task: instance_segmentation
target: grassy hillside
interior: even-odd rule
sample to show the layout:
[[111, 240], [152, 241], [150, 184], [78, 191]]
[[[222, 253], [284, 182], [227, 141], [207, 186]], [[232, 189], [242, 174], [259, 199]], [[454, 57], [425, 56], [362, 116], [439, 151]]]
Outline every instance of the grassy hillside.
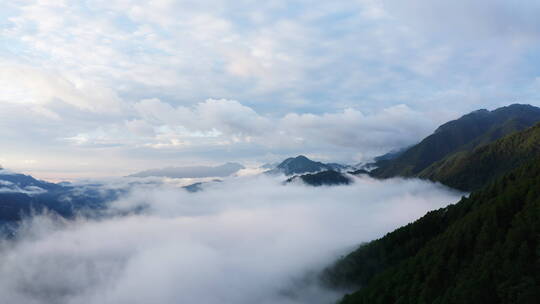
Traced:
[[356, 287], [357, 291], [343, 298], [341, 304], [362, 303], [496, 303], [536, 303], [540, 295], [540, 157], [536, 157], [519, 168], [499, 178], [494, 182], [456, 204], [429, 213], [415, 222], [388, 234], [384, 237], [362, 246], [330, 267], [323, 277], [328, 284], [335, 287]]
[[532, 126], [540, 120], [540, 108], [527, 105], [515, 104], [492, 111], [482, 110], [476, 111], [442, 125], [431, 135], [407, 150], [394, 159], [377, 161], [378, 168], [371, 172], [371, 176], [382, 178], [398, 176], [415, 176], [434, 163], [458, 152], [469, 151], [477, 147], [491, 142], [505, 136]]
[[478, 189], [484, 185], [512, 169], [517, 167], [540, 154], [540, 124], [537, 125], [524, 131], [507, 136], [490, 144], [480, 146], [471, 151], [466, 151], [455, 154], [431, 165], [420, 173], [418, 177], [439, 181], [451, 187], [466, 191]]

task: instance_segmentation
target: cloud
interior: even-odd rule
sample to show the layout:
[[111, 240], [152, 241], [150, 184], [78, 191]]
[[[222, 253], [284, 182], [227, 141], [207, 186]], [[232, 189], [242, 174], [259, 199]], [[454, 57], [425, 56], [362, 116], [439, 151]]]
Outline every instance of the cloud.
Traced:
[[[366, 114], [356, 109], [348, 108], [336, 113], [314, 114], [301, 114], [291, 113], [278, 117], [259, 114], [253, 109], [233, 100], [208, 100], [191, 107], [175, 107], [156, 99], [139, 101], [135, 106], [141, 117], [148, 125], [154, 124], [154, 129], [161, 130], [154, 140], [161, 141], [152, 145], [162, 144], [174, 149], [174, 140], [195, 145], [206, 145], [210, 143], [232, 145], [241, 143], [262, 146], [268, 150], [277, 152], [283, 149], [289, 149], [295, 153], [312, 153], [326, 154], [334, 152], [339, 149], [344, 155], [333, 156], [337, 159], [351, 161], [352, 155], [362, 151], [368, 157], [384, 151], [414, 143], [432, 131], [433, 120], [405, 105], [399, 105], [387, 108], [375, 113]], [[184, 149], [186, 145], [177, 145], [178, 150]]]
[[44, 189], [37, 186], [30, 186], [22, 187], [22, 188], [9, 182], [10, 181], [5, 181], [1, 180], [0, 183], [0, 193], [19, 193], [26, 194], [30, 196], [42, 194], [47, 192], [48, 191]]
[[535, 17], [534, 11], [540, 9], [540, 5], [533, 1], [522, 1], [518, 3], [509, 3], [503, 0], [481, 0], [472, 2], [468, 1], [455, 1], [451, 2], [440, 0], [414, 0], [405, 5], [397, 0], [382, 0], [382, 4], [389, 13], [411, 25], [417, 30], [438, 35], [444, 34], [446, 39], [487, 39], [491, 38], [500, 39], [514, 39], [526, 36], [538, 38], [540, 22]]
[[134, 105], [141, 117], [151, 123], [171, 125], [180, 125], [188, 129], [208, 132], [217, 129], [224, 133], [249, 136], [250, 134], [259, 133], [271, 127], [270, 121], [265, 118], [260, 116], [251, 108], [245, 106], [234, 100], [217, 99], [209, 99], [203, 102], [197, 104], [191, 108], [180, 106], [175, 108], [169, 104], [163, 102], [157, 99], [151, 99], [149, 100], [143, 100]]
[[246, 168], [238, 163], [227, 163], [222, 165], [213, 167], [209, 166], [202, 166], [180, 167], [171, 167], [159, 169], [153, 169], [135, 173], [129, 176], [136, 177], [147, 177], [152, 176], [159, 177], [182, 178], [195, 178], [218, 177], [224, 177], [229, 176], [236, 173], [240, 170]]
[[[392, 0], [378, 1], [367, 0], [351, 1], [274, 2], [263, 5], [255, 0], [232, 4], [222, 0], [206, 1], [204, 5], [188, 1], [175, 2], [169, 1], [94, 1], [90, 5], [74, 2], [69, 5], [34, 1], [9, 3], [2, 32], [10, 48], [3, 57], [9, 61], [55, 71], [71, 81], [71, 77], [105, 84], [119, 96], [136, 97], [130, 100], [158, 97], [184, 103], [193, 103], [211, 96], [273, 104], [281, 112], [297, 108], [345, 106], [381, 103], [383, 107], [437, 94], [441, 89], [466, 89], [468, 83], [487, 90], [488, 80], [506, 80], [510, 78], [499, 74], [513, 67], [527, 67], [526, 61], [519, 60], [523, 54], [535, 51], [538, 45], [537, 22], [533, 13], [537, 5], [533, 0], [510, 5], [504, 1], [415, 1], [407, 5]], [[489, 67], [490, 73], [476, 72], [482, 67], [501, 60], [505, 61]], [[518, 75], [533, 78], [525, 70]], [[514, 88], [509, 83], [504, 91]], [[465, 102], [461, 107], [470, 110]]]
[[0, 98], [0, 102], [31, 104], [36, 104], [42, 106], [32, 108], [38, 113], [53, 119], [59, 119], [59, 115], [44, 107], [44, 104], [59, 100], [67, 104], [86, 110], [93, 112], [105, 112], [112, 113], [120, 111], [122, 107], [121, 101], [114, 91], [104, 86], [80, 79], [73, 78], [69, 79], [65, 78], [61, 75], [31, 67], [22, 65], [0, 65], [0, 82], [5, 88]]
[[413, 110], [405, 105], [399, 105], [387, 108], [379, 112], [369, 115], [365, 115], [361, 111], [349, 108], [339, 113], [330, 113], [321, 115], [307, 114], [298, 115], [293, 113], [285, 116], [282, 120], [282, 131], [288, 133], [291, 137], [300, 139], [304, 144], [311, 145], [322, 142], [344, 148], [354, 148], [358, 151], [370, 152], [402, 146], [413, 143], [418, 140], [419, 134], [426, 135], [430, 130], [432, 123], [429, 118]]
[[[278, 157], [299, 152], [298, 148], [313, 149], [313, 154], [340, 159], [359, 159], [385, 149], [411, 143], [447, 120], [480, 108], [493, 108], [513, 102], [539, 104], [538, 92], [533, 86], [540, 73], [537, 56], [540, 45], [536, 2], [530, 1], [509, 4], [505, 1], [411, 1], [406, 4], [396, 0], [316, 1], [239, 1], [106, 1], [36, 1], [8, 1], [1, 8], [0, 41], [0, 131], [3, 144], [14, 149], [0, 156], [18, 169], [29, 169], [20, 165], [19, 155], [32, 154], [42, 164], [50, 163], [61, 147], [64, 159], [74, 159], [68, 164], [54, 164], [68, 171], [86, 171], [78, 163], [100, 164], [94, 149], [103, 149], [121, 168], [138, 166], [137, 170], [168, 165], [170, 160], [210, 164], [216, 157], [221, 162], [271, 155]], [[403, 119], [384, 114], [390, 109], [399, 109], [408, 106]], [[370, 121], [379, 115], [391, 123], [376, 126]], [[418, 127], [409, 125], [413, 117], [422, 118]], [[340, 150], [342, 146], [354, 146], [357, 152]], [[351, 122], [356, 116], [363, 122]]]
[[0, 248], [3, 257], [0, 262], [0, 290], [6, 301], [17, 303], [147, 303], [281, 303], [330, 303], [340, 295], [322, 289], [306, 278], [361, 242], [373, 239], [420, 216], [427, 211], [457, 201], [458, 195], [434, 184], [416, 180], [395, 180], [379, 181], [366, 178], [359, 179], [351, 186], [314, 188], [297, 185], [282, 186], [278, 181], [263, 176], [259, 178], [240, 178], [213, 185], [202, 192], [191, 194], [175, 188], [158, 188], [136, 191], [112, 205], [110, 210], [125, 211], [144, 206], [144, 212], [135, 215], [113, 216], [99, 220], [64, 221], [45, 216], [36, 217], [28, 221], [17, 239], [3, 241]]

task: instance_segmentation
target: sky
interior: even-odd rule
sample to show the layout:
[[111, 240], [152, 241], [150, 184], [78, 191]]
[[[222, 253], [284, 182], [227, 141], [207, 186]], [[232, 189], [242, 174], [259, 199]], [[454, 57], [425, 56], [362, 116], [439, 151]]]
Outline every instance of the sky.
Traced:
[[50, 180], [125, 175], [146, 169], [172, 166], [217, 165], [231, 161], [253, 166], [300, 154], [319, 160], [356, 163], [390, 150], [413, 144], [432, 132], [439, 124], [480, 108], [492, 109], [517, 102], [540, 105], [540, 25], [538, 1], [467, 0], [445, 1], [438, 0], [254, 1], [91, 0], [81, 1], [44, 0], [0, 2], [0, 164], [7, 168]]

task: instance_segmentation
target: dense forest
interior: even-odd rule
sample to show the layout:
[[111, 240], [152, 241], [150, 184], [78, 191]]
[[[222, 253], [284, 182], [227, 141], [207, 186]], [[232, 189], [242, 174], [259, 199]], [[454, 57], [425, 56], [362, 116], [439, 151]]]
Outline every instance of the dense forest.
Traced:
[[388, 234], [382, 238], [363, 245], [325, 271], [323, 278], [325, 283], [335, 288], [355, 288], [356, 292], [346, 295], [341, 304], [361, 303], [536, 303], [540, 297], [540, 157], [537, 156], [519, 168], [515, 169], [454, 205], [430, 212], [417, 221]]
[[492, 143], [478, 147], [474, 150], [457, 153], [447, 158], [432, 165], [420, 173], [419, 177], [438, 181], [453, 188], [465, 191], [470, 191], [478, 189], [512, 169], [518, 167], [536, 156], [540, 154], [540, 124], [537, 125], [524, 131], [509, 135]]

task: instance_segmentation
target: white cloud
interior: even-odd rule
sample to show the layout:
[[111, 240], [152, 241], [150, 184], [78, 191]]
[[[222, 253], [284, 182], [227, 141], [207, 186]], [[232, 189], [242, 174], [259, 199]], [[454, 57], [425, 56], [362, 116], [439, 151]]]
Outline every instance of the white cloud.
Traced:
[[27, 66], [19, 65], [2, 64], [0, 67], [0, 85], [4, 88], [0, 97], [0, 102], [30, 104], [36, 104], [40, 106], [32, 108], [37, 112], [50, 118], [59, 119], [58, 115], [45, 107], [45, 104], [58, 100], [85, 110], [93, 112], [103, 112], [112, 113], [119, 112], [122, 107], [122, 102], [113, 90], [95, 83], [76, 78], [68, 79], [58, 74], [45, 71]]
[[534, 12], [540, 9], [540, 5], [533, 1], [521, 1], [517, 4], [502, 0], [454, 1], [450, 2], [442, 0], [412, 0], [405, 4], [398, 0], [384, 0], [380, 2], [394, 18], [400, 18], [405, 24], [413, 26], [417, 30], [435, 35], [445, 35], [445, 39], [488, 39], [492, 38], [499, 39], [513, 39], [518, 37], [507, 37], [516, 35], [521, 36], [537, 35], [539, 22]]
[[255, 148], [261, 147], [274, 153], [286, 150], [290, 153], [305, 153], [336, 161], [356, 162], [359, 151], [364, 153], [364, 157], [369, 157], [385, 151], [412, 144], [431, 132], [433, 127], [438, 121], [403, 105], [386, 108], [379, 112], [367, 114], [355, 109], [348, 108], [336, 113], [316, 114], [300, 114], [292, 113], [279, 117], [259, 114], [253, 109], [233, 100], [218, 100], [210, 99], [190, 107], [179, 106], [175, 107], [158, 99], [147, 99], [134, 104], [134, 110], [137, 114], [136, 119], [128, 121], [124, 124], [113, 124], [108, 127], [100, 127], [94, 131], [82, 133], [68, 138], [72, 143], [102, 146], [103, 144], [120, 145], [136, 145], [142, 147], [182, 151], [198, 148], [217, 146], [234, 148], [238, 145]]
[[[330, 102], [323, 99], [334, 95], [327, 92], [339, 86], [338, 99], [348, 99], [349, 95], [375, 98], [377, 94], [368, 89], [376, 86], [379, 93], [391, 85], [396, 87], [393, 96], [399, 98], [411, 86], [435, 84], [441, 79], [446, 87], [460, 86], [452, 76], [456, 75], [483, 86], [483, 79], [473, 79], [469, 75], [487, 62], [506, 61], [490, 67], [491, 71], [481, 77], [495, 77], [495, 71], [504, 71], [522, 63], [504, 58], [518, 58], [537, 44], [537, 21], [533, 13], [537, 5], [530, 1], [510, 5], [504, 1], [453, 1], [413, 1], [406, 5], [394, 0], [372, 1], [298, 2], [294, 5], [279, 1], [262, 4], [256, 1], [243, 1], [238, 3], [217, 0], [198, 3], [194, 1], [90, 1], [88, 5], [36, 1], [16, 2], [8, 5], [14, 12], [3, 29], [3, 35], [17, 43], [17, 48], [26, 54], [9, 60], [74, 72], [83, 79], [104, 81], [123, 94], [135, 91], [139, 94], [164, 92], [168, 95], [192, 102], [212, 96], [240, 99], [279, 100], [280, 106], [287, 106], [287, 99], [298, 100], [314, 98], [311, 102]], [[436, 78], [427, 81], [426, 76]], [[432, 94], [424, 89], [421, 93]]]
[[[1, 5], [0, 42], [0, 107], [2, 144], [11, 146], [14, 155], [29, 154], [38, 149], [44, 150], [42, 160], [51, 158], [61, 146], [67, 159], [96, 154], [83, 148], [115, 146], [106, 153], [125, 166], [137, 166], [149, 158], [190, 162], [243, 156], [292, 154], [302, 149], [327, 157], [331, 155], [344, 160], [358, 154], [369, 155], [419, 140], [439, 123], [482, 107], [489, 108], [517, 101], [539, 104], [537, 91], [531, 85], [540, 73], [536, 57], [540, 43], [538, 32], [537, 3], [530, 1], [509, 4], [505, 1], [432, 1], [416, 0], [408, 2], [390, 0], [322, 1], [170, 1], [90, 0], [86, 1], [6, 1]], [[401, 104], [409, 107], [397, 115], [387, 114], [388, 109], [399, 109]], [[416, 118], [421, 126], [413, 125]]]
[[122, 303], [273, 303], [330, 303], [340, 295], [324, 290], [306, 278], [361, 242], [373, 239], [420, 216], [428, 210], [456, 201], [459, 196], [440, 187], [419, 180], [397, 180], [379, 181], [359, 178], [353, 186], [315, 188], [298, 185], [282, 186], [276, 179], [250, 177], [216, 184], [202, 192], [194, 194], [171, 188], [138, 190], [112, 206], [126, 211], [140, 205], [148, 207], [143, 214], [70, 222], [50, 220], [46, 217], [38, 217], [27, 223], [24, 233], [13, 241], [5, 241], [1, 244], [0, 277], [0, 290], [5, 301], [16, 303], [41, 303], [46, 302], [63, 304]]
[[177, 125], [196, 131], [212, 131], [214, 128], [227, 133], [248, 135], [252, 133], [258, 133], [270, 127], [268, 120], [260, 116], [252, 109], [243, 105], [236, 101], [220, 99], [222, 100], [209, 99], [204, 102], [199, 103], [191, 108], [181, 106], [174, 107], [157, 99], [143, 100], [134, 105], [140, 116], [150, 123], [158, 124]]
[[368, 152], [411, 144], [418, 140], [419, 135], [427, 135], [433, 122], [423, 115], [414, 111], [404, 104], [384, 109], [380, 112], [370, 115], [365, 115], [360, 111], [349, 108], [340, 113], [319, 115], [307, 114], [300, 115], [296, 114], [289, 114], [283, 118], [283, 132], [290, 134], [295, 138], [300, 138], [306, 144], [328, 143], [340, 147], [351, 147]]

